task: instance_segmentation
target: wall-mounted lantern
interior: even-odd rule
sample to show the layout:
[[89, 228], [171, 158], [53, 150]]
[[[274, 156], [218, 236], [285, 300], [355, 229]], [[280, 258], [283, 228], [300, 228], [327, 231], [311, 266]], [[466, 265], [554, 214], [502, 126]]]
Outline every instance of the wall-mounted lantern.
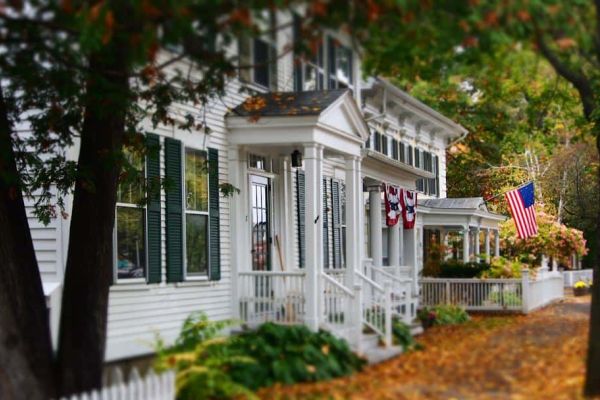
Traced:
[[291, 155], [291, 161], [292, 167], [302, 167], [302, 155], [300, 151], [298, 150], [294, 150]]

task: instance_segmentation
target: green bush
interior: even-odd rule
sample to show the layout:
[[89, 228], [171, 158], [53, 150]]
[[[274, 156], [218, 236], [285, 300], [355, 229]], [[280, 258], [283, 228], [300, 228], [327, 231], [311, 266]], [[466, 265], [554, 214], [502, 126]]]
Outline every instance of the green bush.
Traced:
[[232, 323], [228, 322], [211, 322], [202, 312], [189, 316], [184, 323], [180, 334], [172, 347], [165, 347], [164, 342], [158, 337], [156, 348], [158, 356], [155, 367], [159, 371], [174, 368], [177, 374], [176, 381], [178, 399], [218, 399], [236, 397], [255, 399], [254, 390], [277, 383], [291, 384], [299, 382], [318, 381], [347, 375], [359, 370], [364, 366], [366, 361], [353, 354], [346, 342], [325, 331], [313, 332], [304, 326], [282, 326], [269, 323], [261, 325], [258, 329], [227, 337], [218, 336], [220, 332]]
[[482, 278], [520, 278], [522, 269], [528, 266], [517, 260], [510, 260], [503, 257], [494, 257], [491, 263], [490, 269], [482, 272], [480, 276]]
[[508, 291], [500, 292], [502, 291], [494, 291], [489, 293], [487, 300], [492, 303], [497, 304], [503, 305], [518, 306], [522, 306], [522, 299], [517, 293]]
[[417, 343], [412, 334], [409, 325], [405, 323], [397, 317], [394, 317], [392, 323], [392, 332], [394, 344], [402, 346], [404, 351], [409, 351], [415, 349], [420, 349], [423, 347], [418, 343]]
[[365, 361], [354, 354], [346, 342], [325, 331], [313, 332], [304, 326], [284, 326], [267, 323], [260, 326], [257, 330], [243, 333], [233, 339], [232, 346], [242, 354], [246, 354], [258, 362], [252, 365], [233, 366], [230, 372], [234, 380], [252, 389], [271, 385], [278, 382], [288, 384], [324, 380], [347, 375], [359, 370], [364, 366]]
[[255, 360], [232, 349], [228, 344], [228, 338], [218, 337], [219, 331], [232, 324], [228, 322], [210, 322], [204, 313], [195, 313], [185, 320], [181, 332], [174, 345], [168, 348], [164, 346], [164, 341], [159, 337], [156, 344], [157, 356], [155, 367], [159, 372], [168, 369], [176, 369], [176, 381], [177, 399], [192, 399], [196, 400], [241, 397], [248, 399], [257, 399], [256, 395], [248, 388], [232, 379], [229, 370], [233, 366], [240, 368], [244, 365], [249, 366], [257, 364]]
[[440, 271], [438, 277], [445, 278], [474, 278], [479, 276], [485, 271], [490, 270], [490, 265], [486, 263], [471, 262], [465, 263], [455, 260], [451, 260], [445, 262], [440, 265]]
[[426, 325], [432, 324], [433, 325], [451, 325], [464, 323], [470, 320], [468, 313], [462, 308], [456, 305], [445, 304], [443, 305], [439, 305], [432, 307], [425, 307], [420, 309], [417, 316]]

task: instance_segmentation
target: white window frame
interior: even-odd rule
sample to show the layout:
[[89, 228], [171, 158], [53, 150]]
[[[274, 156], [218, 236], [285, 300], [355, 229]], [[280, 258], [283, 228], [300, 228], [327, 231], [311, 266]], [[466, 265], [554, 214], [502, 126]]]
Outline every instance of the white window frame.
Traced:
[[[131, 203], [117, 202], [115, 206], [114, 213], [113, 242], [113, 282], [120, 285], [127, 284], [131, 284], [148, 283], [148, 212], [146, 203], [142, 206]], [[145, 257], [144, 276], [143, 278], [118, 278], [118, 237], [117, 233], [118, 219], [118, 215], [117, 211], [118, 207], [127, 208], [142, 209], [144, 214], [144, 253]], [[145, 156], [142, 162], [144, 169], [144, 179], [147, 179], [147, 170], [145, 166]]]
[[[187, 210], [186, 192], [187, 193], [185, 174], [186, 158], [186, 150], [191, 150], [204, 153], [208, 164], [208, 149], [200, 149], [183, 145], [182, 146], [182, 161], [181, 165], [182, 171], [182, 231], [183, 253], [183, 275], [184, 281], [208, 281], [210, 276], [210, 269], [211, 265], [210, 260], [210, 214], [210, 184], [209, 171], [206, 172], [207, 178], [207, 211]], [[188, 275], [187, 254], [187, 214], [196, 215], [206, 215], [207, 219], [207, 244], [206, 248], [208, 261], [206, 273], [202, 275], [198, 274]]]

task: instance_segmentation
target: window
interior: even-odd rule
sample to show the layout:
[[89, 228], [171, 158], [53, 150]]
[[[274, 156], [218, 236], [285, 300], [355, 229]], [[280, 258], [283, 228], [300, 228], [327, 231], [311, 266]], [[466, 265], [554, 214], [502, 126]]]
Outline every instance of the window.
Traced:
[[413, 162], [413, 147], [410, 145], [409, 144], [407, 148], [408, 154], [408, 164], [412, 166], [414, 165]]
[[417, 168], [422, 168], [421, 157], [421, 150], [417, 148], [415, 148], [414, 153], [414, 162], [415, 160], [414, 166]]
[[394, 160], [398, 160], [399, 159], [398, 146], [398, 142], [396, 139], [392, 139], [392, 157]]
[[[305, 91], [350, 88], [354, 88], [353, 79], [353, 53], [351, 48], [342, 45], [336, 40], [330, 37], [326, 37], [319, 44], [313, 54], [297, 57], [294, 74], [294, 83], [296, 91]], [[296, 14], [294, 17], [294, 40], [298, 42], [301, 28], [301, 19]]]
[[137, 172], [140, 179], [121, 183], [118, 188], [117, 197], [115, 229], [116, 253], [116, 279], [121, 280], [136, 278], [145, 278], [146, 274], [146, 207], [141, 205], [144, 199], [144, 188], [143, 181], [145, 172], [142, 157], [132, 153], [125, 153], [129, 163]]
[[425, 169], [430, 168], [429, 172], [433, 172], [435, 176], [434, 178], [421, 178], [416, 181], [416, 189], [421, 192], [427, 195], [434, 196], [439, 196], [439, 157], [430, 153], [424, 153], [426, 161]]
[[404, 163], [406, 162], [406, 147], [404, 143], [400, 141], [399, 146], [399, 160]]
[[353, 88], [353, 70], [352, 50], [348, 47], [342, 45], [336, 40], [332, 38], [329, 38], [328, 43], [328, 61], [329, 83], [328, 87], [331, 89], [344, 88]]
[[239, 63], [241, 67], [240, 72], [240, 79], [245, 82], [251, 82], [272, 90], [277, 90], [277, 53], [275, 17], [273, 13], [269, 17], [269, 33], [256, 38], [251, 38], [245, 37], [239, 39]]
[[208, 248], [209, 244], [208, 235], [209, 216], [208, 167], [206, 153], [198, 150], [185, 148], [185, 217], [185, 266], [186, 276], [190, 277], [199, 276], [208, 276], [209, 256]]

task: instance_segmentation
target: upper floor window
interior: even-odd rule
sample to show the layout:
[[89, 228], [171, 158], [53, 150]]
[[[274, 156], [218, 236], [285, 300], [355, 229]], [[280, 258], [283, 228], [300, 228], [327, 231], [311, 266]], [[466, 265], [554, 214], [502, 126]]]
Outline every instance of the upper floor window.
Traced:
[[250, 83], [254, 83], [270, 90], [277, 90], [277, 62], [276, 21], [275, 14], [271, 13], [268, 18], [269, 22], [268, 33], [255, 38], [243, 37], [239, 39], [239, 51], [240, 79], [245, 82]]
[[146, 278], [146, 208], [144, 200], [145, 195], [143, 181], [145, 172], [143, 158], [137, 154], [126, 152], [125, 156], [139, 178], [124, 182], [119, 185], [117, 193], [117, 201], [115, 215], [116, 279]]
[[430, 172], [431, 172], [436, 176], [433, 178], [421, 178], [416, 181], [416, 189], [421, 192], [427, 195], [434, 196], [439, 196], [439, 157], [428, 152], [425, 152], [425, 169]]
[[[326, 36], [319, 44], [314, 53], [303, 57], [295, 63], [294, 80], [295, 90], [300, 91], [322, 90], [346, 88], [354, 89], [353, 76], [353, 52], [351, 48], [343, 45], [338, 41], [332, 37]], [[300, 41], [300, 29], [301, 21], [300, 17], [294, 16], [294, 41]]]

